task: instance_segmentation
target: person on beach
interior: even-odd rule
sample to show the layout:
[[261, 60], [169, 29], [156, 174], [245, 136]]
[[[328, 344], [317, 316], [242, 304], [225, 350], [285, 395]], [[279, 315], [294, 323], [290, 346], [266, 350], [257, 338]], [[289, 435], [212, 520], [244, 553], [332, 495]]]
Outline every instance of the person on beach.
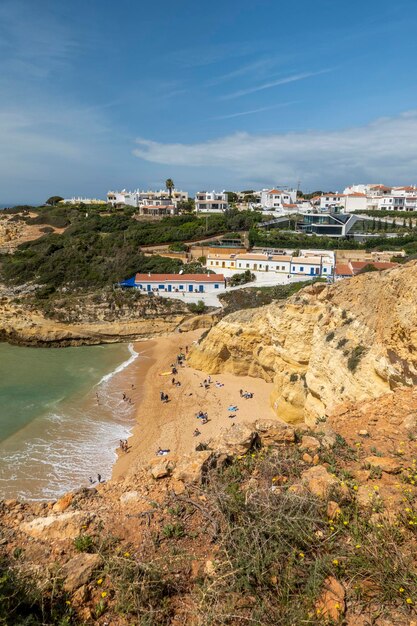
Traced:
[[165, 398], [165, 395], [163, 391], [161, 391], [160, 394], [160, 400], [163, 402]]
[[173, 377], [172, 380], [172, 385], [175, 385], [175, 377]]
[[240, 397], [243, 397], [243, 391], [241, 388], [239, 391]]
[[193, 437], [194, 435], [195, 437], [200, 435], [202, 433], [197, 429], [199, 428], [196, 428], [193, 433]]
[[188, 346], [189, 345], [185, 346], [185, 351], [187, 355], [188, 353]]
[[96, 392], [96, 397], [97, 403], [99, 406], [100, 402], [98, 392]]
[[126, 396], [127, 398], [126, 393], [123, 393], [122, 399], [124, 400], [122, 401], [126, 401]]
[[89, 480], [90, 484], [94, 484], [94, 481], [90, 475]]
[[101, 474], [97, 474], [97, 477], [98, 483], [101, 483]]

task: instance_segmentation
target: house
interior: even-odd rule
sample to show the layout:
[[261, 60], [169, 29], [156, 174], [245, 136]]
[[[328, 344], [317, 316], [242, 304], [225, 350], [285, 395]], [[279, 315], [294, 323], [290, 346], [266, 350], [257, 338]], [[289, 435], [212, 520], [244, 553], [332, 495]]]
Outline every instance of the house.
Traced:
[[274, 189], [262, 189], [260, 196], [260, 204], [264, 210], [272, 211], [289, 210], [297, 208], [296, 202], [297, 198], [297, 190], [293, 189], [287, 190], [281, 190], [273, 188]]
[[133, 191], [124, 190], [120, 191], [109, 191], [107, 194], [107, 202], [115, 207], [120, 206], [131, 206], [135, 207], [157, 205], [163, 204], [165, 203], [173, 205], [176, 207], [179, 202], [188, 200], [188, 192], [180, 191], [182, 190], [173, 189], [170, 194], [168, 190], [164, 190], [154, 191], [150, 190], [146, 191], [142, 191], [138, 189]]
[[211, 213], [222, 213], [228, 209], [228, 200], [227, 195], [225, 191], [221, 192], [221, 193], [213, 191], [211, 192], [201, 191], [196, 194], [195, 199], [195, 208], [196, 212]]
[[341, 213], [312, 213], [303, 215], [303, 223], [301, 224], [301, 228], [304, 232], [319, 235], [325, 235], [331, 237], [346, 237], [352, 227], [358, 219], [358, 216]]
[[290, 264], [291, 256], [283, 255], [275, 255], [264, 253], [257, 253], [221, 254], [212, 253], [207, 256], [207, 268], [216, 271], [223, 269], [235, 270], [241, 272], [248, 270], [252, 271], [290, 273]]
[[389, 262], [367, 261], [348, 261], [345, 263], [338, 263], [336, 264], [334, 276], [336, 281], [345, 278], [349, 278], [355, 276], [359, 274], [367, 267], [371, 267], [376, 270], [380, 271], [392, 268], [398, 266], [398, 263]]
[[196, 293], [219, 292], [225, 289], [225, 280], [223, 274], [141, 274], [139, 273], [134, 276], [122, 282], [120, 286], [129, 287], [133, 287], [147, 293], [170, 292]]
[[167, 202], [167, 203], [143, 205], [138, 206], [138, 214], [144, 216], [148, 216], [159, 217], [163, 216], [174, 215], [178, 213], [176, 206]]
[[332, 276], [334, 266], [329, 256], [312, 256], [308, 256], [292, 257], [291, 261], [290, 274], [295, 275], [314, 276], [321, 277]]
[[78, 197], [71, 197], [73, 198], [65, 199], [60, 201], [59, 204], [67, 204], [76, 205], [80, 204], [91, 205], [102, 205], [107, 203], [105, 202], [107, 201], [94, 198]]
[[207, 268], [216, 271], [224, 269], [240, 272], [248, 270], [252, 272], [263, 272], [301, 275], [312, 276], [330, 276], [333, 274], [334, 262], [334, 253], [331, 251], [303, 251], [301, 257], [296, 257], [291, 254], [277, 254], [264, 251], [266, 252], [256, 252], [233, 254], [228, 255], [224, 254], [209, 254], [207, 257]]

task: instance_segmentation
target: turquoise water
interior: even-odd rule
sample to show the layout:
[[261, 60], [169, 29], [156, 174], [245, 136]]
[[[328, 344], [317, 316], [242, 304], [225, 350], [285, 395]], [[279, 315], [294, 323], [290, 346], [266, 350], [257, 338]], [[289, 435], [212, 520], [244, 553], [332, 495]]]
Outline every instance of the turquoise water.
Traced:
[[0, 498], [19, 497], [34, 499], [54, 498], [74, 487], [89, 483], [90, 475], [94, 480], [98, 473], [108, 479], [116, 456], [115, 451], [119, 441], [129, 435], [132, 426], [134, 406], [123, 400], [123, 391], [130, 389], [135, 381], [130, 368], [137, 355], [131, 345], [121, 344], [56, 349], [24, 348], [0, 343]]

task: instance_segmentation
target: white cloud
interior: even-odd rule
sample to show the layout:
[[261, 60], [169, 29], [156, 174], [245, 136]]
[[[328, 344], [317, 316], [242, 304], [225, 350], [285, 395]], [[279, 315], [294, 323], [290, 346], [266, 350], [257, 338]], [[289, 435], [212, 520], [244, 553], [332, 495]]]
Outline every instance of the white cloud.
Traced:
[[277, 180], [293, 183], [300, 177], [305, 188], [313, 186], [329, 187], [357, 181], [415, 182], [417, 175], [417, 110], [404, 113], [397, 117], [379, 119], [365, 126], [332, 131], [309, 131], [267, 135], [253, 135], [243, 132], [196, 144], [162, 143], [145, 139], [137, 139], [138, 146], [134, 151], [135, 156], [150, 162], [168, 165], [207, 168], [221, 168], [225, 174], [236, 180]]

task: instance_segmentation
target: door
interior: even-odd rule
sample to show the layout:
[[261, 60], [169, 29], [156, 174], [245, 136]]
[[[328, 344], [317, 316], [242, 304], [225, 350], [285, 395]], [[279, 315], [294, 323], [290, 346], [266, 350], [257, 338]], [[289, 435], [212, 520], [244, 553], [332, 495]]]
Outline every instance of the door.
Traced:
[[151, 286], [149, 283], [147, 286], [147, 291], [150, 292], [151, 290]]
[[254, 267], [254, 271], [258, 270], [257, 269], [257, 265], [255, 262]]
[[191, 283], [188, 287], [188, 291], [191, 292], [193, 292], [193, 286]]
[[314, 268], [310, 268], [310, 275], [314, 275], [315, 271], [314, 272]]
[[168, 284], [168, 292], [171, 292], [172, 290], [172, 285], [170, 284]]
[[199, 292], [204, 292], [204, 287], [203, 285], [199, 285]]

